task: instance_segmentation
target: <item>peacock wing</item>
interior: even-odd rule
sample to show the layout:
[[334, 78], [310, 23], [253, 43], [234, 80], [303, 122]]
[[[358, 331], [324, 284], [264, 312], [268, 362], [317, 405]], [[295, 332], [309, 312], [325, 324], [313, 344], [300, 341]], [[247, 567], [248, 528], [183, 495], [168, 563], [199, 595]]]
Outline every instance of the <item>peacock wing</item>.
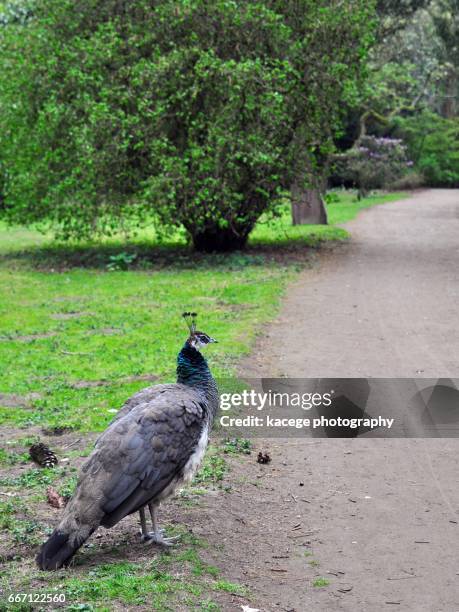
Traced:
[[[188, 388], [182, 389], [180, 384], [163, 390], [150, 401], [139, 404], [123, 417], [113, 423], [99, 439], [94, 454], [83, 469], [89, 478], [94, 477], [94, 485], [98, 482], [102, 489], [100, 504], [104, 514], [102, 524], [109, 526], [116, 524], [122, 518], [159, 497], [174, 480], [182, 475], [183, 469], [197, 446], [206, 420], [206, 406], [201, 396]], [[101, 483], [100, 472], [103, 476]]]
[[175, 384], [163, 384], [161, 385], [156, 385], [144, 388], [137, 392], [126, 401], [117, 413], [111, 423], [111, 424], [127, 415], [132, 410], [141, 404], [153, 402], [156, 398], [165, 392], [176, 389], [177, 385]]

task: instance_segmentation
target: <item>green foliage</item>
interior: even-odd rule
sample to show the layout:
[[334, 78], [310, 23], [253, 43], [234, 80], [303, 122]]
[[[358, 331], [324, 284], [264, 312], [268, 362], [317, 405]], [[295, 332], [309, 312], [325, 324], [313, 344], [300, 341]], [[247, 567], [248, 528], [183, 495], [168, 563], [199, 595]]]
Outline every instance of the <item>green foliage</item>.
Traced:
[[242, 438], [233, 438], [229, 439], [225, 439], [223, 442], [223, 452], [226, 454], [251, 454], [251, 450], [252, 444], [250, 440]]
[[217, 454], [208, 453], [205, 458], [202, 466], [197, 473], [194, 479], [194, 483], [199, 484], [216, 484], [223, 480], [225, 474], [228, 468], [225, 459]]
[[135, 254], [131, 254], [124, 252], [115, 255], [111, 255], [109, 259], [109, 263], [107, 265], [107, 269], [111, 271], [122, 270], [127, 270], [132, 263], [133, 263], [138, 256]]
[[330, 581], [327, 579], [323, 577], [317, 577], [313, 582], [313, 587], [320, 588], [325, 587], [330, 585]]
[[[367, 134], [378, 136], [394, 136], [394, 124], [402, 124], [407, 130], [398, 130], [398, 135], [410, 140], [409, 157], [417, 162], [414, 173], [408, 177], [394, 177], [393, 185], [398, 189], [422, 184], [424, 177], [429, 185], [455, 185], [455, 128], [442, 123], [441, 117], [452, 119], [457, 117], [459, 86], [458, 60], [459, 0], [399, 1], [377, 1], [377, 10], [379, 17], [378, 44], [374, 46], [370, 55], [368, 77], [356, 110], [349, 113], [349, 124], [346, 131], [346, 138], [339, 144], [343, 150], [351, 148], [354, 143]], [[435, 128], [425, 137], [425, 125]], [[421, 148], [425, 152], [421, 160]], [[448, 151], [451, 147], [453, 151], [451, 156]]]
[[22, 473], [16, 477], [4, 477], [0, 479], [0, 485], [13, 486], [18, 486], [28, 488], [40, 488], [51, 484], [54, 482], [57, 471], [51, 468], [38, 469], [34, 468]]
[[295, 175], [315, 166], [331, 150], [333, 134], [339, 129], [343, 102], [354, 97], [365, 55], [371, 42], [373, 3], [366, 0], [343, 0], [338, 7], [333, 0], [243, 1], [173, 0], [125, 2], [84, 0], [76, 4], [69, 0], [35, 0], [33, 20], [3, 28], [0, 34], [2, 65], [0, 80], [0, 145], [8, 179], [5, 189], [8, 218], [14, 221], [51, 223], [63, 238], [110, 234], [125, 220], [186, 227], [197, 248], [222, 250], [243, 246], [258, 217], [266, 210], [273, 210]]
[[4, 449], [0, 449], [0, 464], [13, 466], [18, 463], [25, 463], [30, 462], [30, 457], [29, 453], [23, 453], [9, 452]]
[[397, 119], [397, 129], [406, 141], [408, 146], [410, 157], [415, 163], [416, 169], [423, 174], [427, 184], [433, 187], [459, 187], [459, 118], [451, 119], [445, 119], [434, 113], [426, 111], [421, 114], [406, 118]]
[[393, 18], [398, 18], [410, 16], [418, 10], [426, 6], [429, 0], [377, 0], [377, 10], [380, 16], [389, 16]]
[[76, 487], [77, 481], [78, 479], [76, 473], [68, 478], [58, 487], [57, 492], [65, 499], [69, 499], [73, 494]]

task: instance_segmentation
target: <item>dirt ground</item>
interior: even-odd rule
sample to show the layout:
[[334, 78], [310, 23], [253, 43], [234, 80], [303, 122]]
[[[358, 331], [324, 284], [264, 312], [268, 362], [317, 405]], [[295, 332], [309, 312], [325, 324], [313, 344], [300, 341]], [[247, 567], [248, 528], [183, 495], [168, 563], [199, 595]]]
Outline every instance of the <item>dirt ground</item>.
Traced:
[[[459, 609], [459, 443], [457, 439], [333, 439], [258, 441], [273, 457], [258, 487], [238, 501], [231, 495], [227, 510], [245, 518], [236, 525], [228, 561], [255, 594], [254, 605], [262, 610], [377, 612], [390, 609], [421, 612], [451, 612]], [[280, 317], [262, 336], [254, 354], [240, 367], [245, 376], [335, 377], [457, 377], [459, 372], [458, 285], [459, 269], [459, 190], [431, 190], [418, 193], [408, 199], [367, 210], [346, 226], [352, 233], [352, 241], [325, 255], [320, 265], [304, 272], [287, 297]], [[311, 576], [327, 578], [331, 584], [323, 588], [311, 586]]]

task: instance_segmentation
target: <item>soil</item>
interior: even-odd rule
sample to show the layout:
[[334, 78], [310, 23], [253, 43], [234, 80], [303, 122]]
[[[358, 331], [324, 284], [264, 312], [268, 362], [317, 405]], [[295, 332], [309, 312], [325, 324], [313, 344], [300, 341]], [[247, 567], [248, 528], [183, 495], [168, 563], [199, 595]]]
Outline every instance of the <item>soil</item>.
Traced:
[[[250, 474], [266, 473], [261, 487], [226, 506], [229, 512], [237, 507], [249, 524], [240, 523], [228, 560], [237, 575], [245, 567], [247, 583], [255, 594], [254, 606], [264, 610], [377, 612], [392, 609], [421, 612], [449, 612], [459, 609], [459, 557], [458, 534], [459, 510], [459, 440], [446, 439], [310, 439], [265, 441], [264, 448], [273, 458], [268, 467], [250, 465]], [[254, 354], [240, 367], [245, 376], [332, 377], [457, 377], [459, 372], [459, 331], [457, 325], [459, 285], [459, 190], [428, 190], [401, 201], [367, 210], [345, 227], [353, 234], [351, 242], [324, 256], [319, 266], [305, 271], [287, 296], [279, 319], [264, 332]], [[311, 558], [320, 565], [313, 564], [313, 574], [330, 580], [329, 587], [311, 587]], [[304, 550], [312, 550], [313, 557], [305, 557]]]

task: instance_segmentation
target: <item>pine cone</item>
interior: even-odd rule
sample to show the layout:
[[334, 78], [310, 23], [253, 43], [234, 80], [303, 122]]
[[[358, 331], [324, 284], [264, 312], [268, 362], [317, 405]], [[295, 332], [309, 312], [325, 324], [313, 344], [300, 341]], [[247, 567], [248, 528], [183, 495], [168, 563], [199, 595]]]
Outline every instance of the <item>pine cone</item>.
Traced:
[[59, 462], [54, 452], [42, 442], [31, 445], [29, 450], [29, 454], [33, 461], [34, 461], [42, 467], [53, 467]]
[[258, 454], [257, 458], [257, 462], [261, 464], [266, 464], [270, 462], [271, 460], [271, 458], [268, 453], [263, 453], [261, 450]]

